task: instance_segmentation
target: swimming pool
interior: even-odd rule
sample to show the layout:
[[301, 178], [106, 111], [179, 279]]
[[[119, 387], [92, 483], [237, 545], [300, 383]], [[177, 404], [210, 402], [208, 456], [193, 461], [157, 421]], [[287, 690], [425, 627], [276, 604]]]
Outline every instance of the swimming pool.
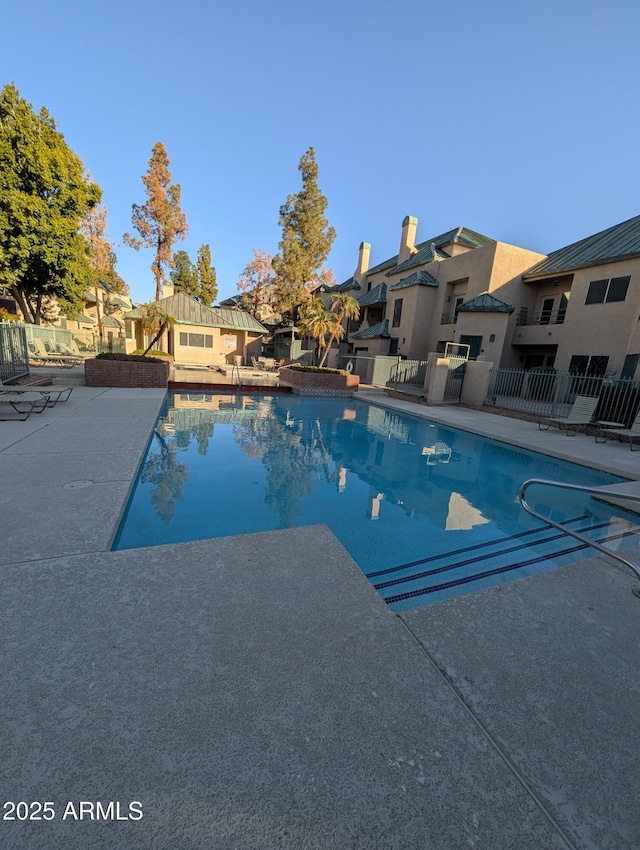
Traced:
[[[517, 489], [526, 478], [541, 477], [594, 486], [621, 481], [617, 477], [357, 400], [300, 398], [294, 395], [173, 393], [161, 413], [113, 548], [123, 549], [326, 523], [393, 610], [404, 610], [543, 571], [585, 556], [577, 543], [551, 528], [543, 528], [520, 508]], [[538, 493], [539, 504], [551, 517], [608, 545], [621, 546], [634, 537], [640, 518], [580, 495], [547, 491]]]

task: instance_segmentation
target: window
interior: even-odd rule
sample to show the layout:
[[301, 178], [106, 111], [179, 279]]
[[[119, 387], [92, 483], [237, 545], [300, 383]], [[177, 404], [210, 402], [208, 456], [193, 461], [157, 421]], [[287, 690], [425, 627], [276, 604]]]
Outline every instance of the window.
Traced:
[[193, 333], [179, 332], [179, 342], [181, 346], [196, 347], [202, 347], [213, 348], [213, 339], [212, 335]]
[[630, 280], [630, 276], [607, 279], [603, 279], [590, 282], [585, 302], [585, 304], [590, 304], [620, 302], [625, 300]]
[[624, 363], [620, 378], [624, 379], [633, 380], [640, 357], [640, 354], [627, 354]]
[[402, 298], [395, 300], [394, 305], [394, 309], [392, 325], [394, 327], [400, 326], [401, 320], [403, 300]]
[[540, 325], [546, 325], [550, 324], [554, 306], [555, 300], [554, 298], [545, 298], [542, 303], [542, 308], [540, 316]]
[[398, 351], [398, 338], [391, 338], [389, 344], [389, 355], [396, 355]]
[[470, 360], [476, 360], [481, 351], [483, 337], [478, 335], [460, 335], [460, 343], [464, 345], [469, 345], [469, 349], [468, 356]]
[[605, 375], [607, 369], [609, 358], [608, 356], [601, 356], [573, 355], [569, 365], [569, 372], [574, 375], [582, 375], [590, 377], [601, 377]]

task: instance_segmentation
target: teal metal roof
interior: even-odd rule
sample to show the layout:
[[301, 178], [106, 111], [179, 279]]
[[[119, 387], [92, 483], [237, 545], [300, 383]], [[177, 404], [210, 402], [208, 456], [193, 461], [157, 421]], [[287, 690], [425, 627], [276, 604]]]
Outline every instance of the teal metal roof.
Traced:
[[244, 294], [237, 294], [220, 302], [219, 306], [224, 307], [229, 307], [244, 308]]
[[101, 323], [103, 327], [109, 327], [121, 329], [124, 327], [124, 323], [112, 316], [107, 315], [101, 318]]
[[416, 263], [417, 255], [428, 256], [432, 244], [442, 260], [449, 256], [441, 249], [448, 244], [452, 243], [465, 245], [471, 248], [478, 248], [495, 243], [495, 240], [461, 226], [415, 245], [418, 252], [398, 267], [398, 254], [371, 268], [367, 271], [367, 275], [391, 269], [401, 271], [416, 265], [423, 264], [430, 261], [425, 258]]
[[360, 290], [361, 286], [357, 282], [353, 276], [352, 277], [340, 284], [336, 284], [335, 286], [329, 286], [324, 285], [318, 288], [328, 293], [345, 292], [352, 290]]
[[424, 285], [433, 287], [437, 287], [439, 284], [437, 280], [428, 272], [424, 270], [419, 270], [402, 279], [398, 282], [389, 287], [391, 291], [402, 289], [417, 285]]
[[513, 306], [495, 297], [487, 292], [484, 292], [479, 295], [465, 302], [457, 308], [457, 312], [500, 312], [513, 313], [515, 309]]
[[380, 322], [361, 331], [353, 335], [354, 340], [355, 339], [391, 338], [388, 330], [388, 320], [386, 318]]
[[74, 319], [77, 323], [83, 323], [95, 325], [97, 321], [93, 318], [83, 313], [79, 313]]
[[620, 261], [640, 256], [640, 215], [553, 252], [549, 256], [532, 267], [523, 275], [524, 279], [555, 275], [605, 263]]
[[386, 295], [387, 291], [387, 286], [383, 282], [359, 298], [358, 302], [362, 308], [363, 307], [381, 303], [386, 303], [387, 299]]
[[411, 257], [401, 264], [387, 272], [388, 275], [392, 274], [396, 274], [414, 267], [423, 265], [430, 262], [443, 260], [449, 258], [450, 255], [436, 247], [433, 241], [426, 246], [419, 249], [417, 253], [412, 255]]
[[[266, 328], [251, 315], [243, 311], [219, 307], [215, 308], [206, 307], [187, 294], [180, 292], [159, 301], [169, 315], [173, 316], [178, 324], [187, 324], [258, 333], [267, 333]], [[139, 319], [144, 316], [140, 310], [136, 309], [125, 314], [125, 318], [132, 319]]]

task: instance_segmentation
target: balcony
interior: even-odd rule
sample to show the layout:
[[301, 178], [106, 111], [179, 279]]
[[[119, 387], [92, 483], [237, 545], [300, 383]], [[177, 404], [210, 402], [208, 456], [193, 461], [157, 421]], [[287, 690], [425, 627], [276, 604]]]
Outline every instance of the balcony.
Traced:
[[526, 308], [521, 308], [516, 323], [516, 327], [550, 325], [559, 325], [564, 324], [566, 313], [566, 308], [562, 308], [557, 310], [543, 310], [537, 313], [532, 313]]

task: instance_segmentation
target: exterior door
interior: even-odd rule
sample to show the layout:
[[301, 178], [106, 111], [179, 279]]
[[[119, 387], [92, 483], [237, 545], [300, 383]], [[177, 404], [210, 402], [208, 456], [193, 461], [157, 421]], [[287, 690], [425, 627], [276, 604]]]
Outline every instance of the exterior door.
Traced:
[[481, 350], [483, 337], [475, 335], [460, 335], [460, 344], [469, 345], [469, 360], [476, 360]]

